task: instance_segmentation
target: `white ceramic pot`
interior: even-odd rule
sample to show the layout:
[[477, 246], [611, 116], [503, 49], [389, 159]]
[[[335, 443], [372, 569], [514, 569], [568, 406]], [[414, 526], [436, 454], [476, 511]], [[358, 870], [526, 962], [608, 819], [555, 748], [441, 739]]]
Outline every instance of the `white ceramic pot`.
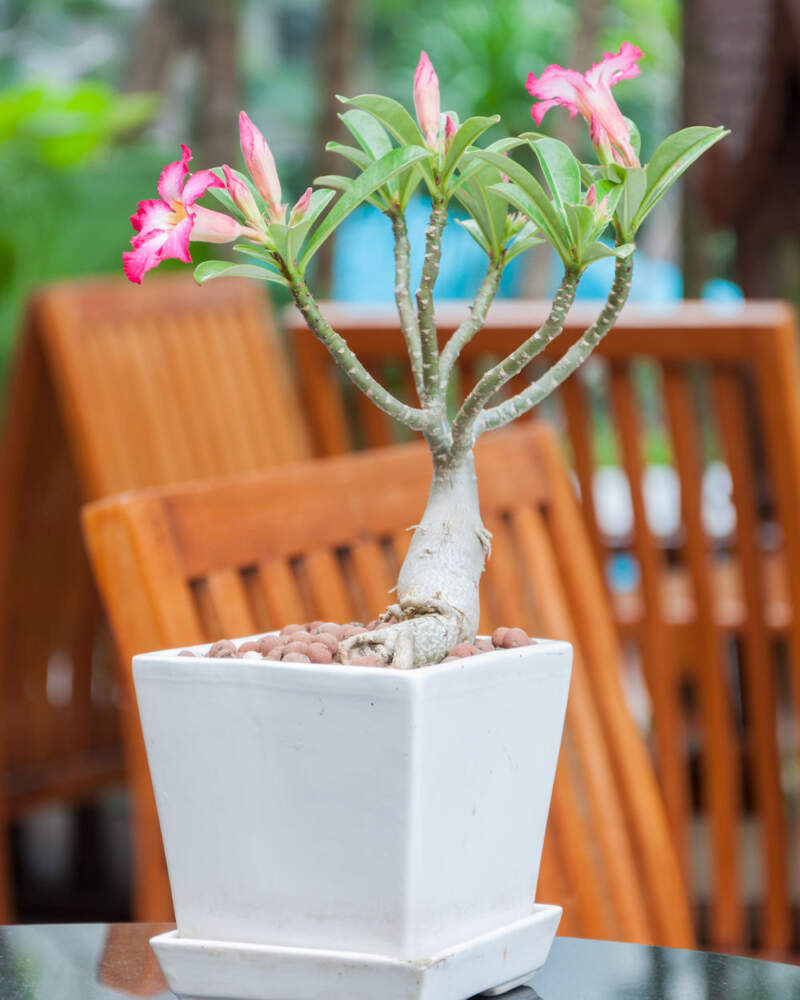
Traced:
[[153, 942], [172, 989], [184, 996], [285, 1000], [356, 998], [457, 1000], [522, 979], [545, 960], [561, 909], [534, 904], [540, 857], [567, 701], [572, 651], [567, 643], [541, 640], [531, 646], [488, 653], [417, 670], [179, 657], [176, 650], [136, 656], [132, 669], [164, 842], [178, 930]]

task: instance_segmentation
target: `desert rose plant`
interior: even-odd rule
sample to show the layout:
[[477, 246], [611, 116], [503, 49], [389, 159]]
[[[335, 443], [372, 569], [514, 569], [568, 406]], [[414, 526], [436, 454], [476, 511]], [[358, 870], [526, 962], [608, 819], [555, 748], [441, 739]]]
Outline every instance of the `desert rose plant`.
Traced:
[[[243, 111], [240, 116], [241, 147], [249, 177], [228, 167], [189, 174], [190, 149], [183, 145], [181, 159], [165, 167], [158, 183], [159, 198], [141, 202], [133, 218], [132, 250], [123, 255], [126, 274], [134, 283], [166, 257], [191, 262], [189, 241], [232, 243], [251, 263], [203, 262], [194, 271], [199, 284], [219, 276], [245, 276], [286, 286], [309, 327], [349, 378], [380, 409], [425, 438], [432, 454], [433, 472], [428, 502], [399, 575], [395, 600], [377, 629], [347, 638], [338, 653], [343, 662], [367, 653], [383, 663], [405, 668], [438, 662], [458, 643], [474, 641], [479, 621], [479, 582], [491, 542], [480, 516], [473, 450], [478, 437], [529, 412], [581, 365], [613, 326], [630, 292], [636, 233], [657, 202], [692, 162], [728, 133], [721, 127], [690, 126], [666, 138], [642, 165], [638, 129], [620, 111], [611, 92], [614, 84], [639, 74], [640, 49], [627, 42], [583, 73], [553, 65], [527, 80], [537, 126], [555, 105], [586, 118], [597, 163], [581, 163], [565, 143], [533, 131], [480, 146], [476, 142], [500, 117], [470, 117], [461, 123], [455, 111], [441, 112], [438, 78], [425, 52], [421, 54], [413, 85], [416, 122], [400, 103], [380, 95], [340, 98], [348, 108], [341, 116], [355, 144], [328, 144], [356, 167], [356, 176], [320, 176], [289, 210], [285, 204], [274, 159], [265, 138]], [[305, 279], [314, 254], [355, 208], [366, 202], [387, 215], [394, 234], [395, 297], [419, 404], [403, 402], [372, 376], [322, 315]], [[450, 386], [459, 353], [481, 328], [507, 263], [543, 240], [552, 245], [563, 265], [563, 275], [546, 321], [514, 351], [488, 370], [453, 413]], [[439, 351], [434, 304], [443, 229], [454, 200], [467, 216], [458, 220], [488, 257], [486, 273], [465, 320]], [[561, 333], [582, 274], [595, 260], [615, 258], [613, 283], [595, 321], [558, 361], [521, 391], [498, 402], [495, 395]], [[431, 202], [420, 283], [412, 299], [409, 270], [410, 248], [405, 216], [410, 199], [421, 187]], [[526, 148], [534, 154], [535, 173], [519, 163], [511, 155]], [[223, 213], [197, 204], [206, 192], [223, 204]]]

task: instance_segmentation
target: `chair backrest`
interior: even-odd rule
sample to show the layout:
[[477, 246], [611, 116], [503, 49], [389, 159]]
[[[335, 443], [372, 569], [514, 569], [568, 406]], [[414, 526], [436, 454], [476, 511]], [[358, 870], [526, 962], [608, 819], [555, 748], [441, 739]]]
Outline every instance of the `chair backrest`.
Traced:
[[[247, 634], [313, 618], [344, 621], [371, 618], [386, 605], [410, 536], [407, 530], [424, 508], [430, 477], [430, 460], [425, 446], [414, 444], [372, 452], [292, 465], [256, 475], [141, 492], [94, 503], [85, 508], [84, 524], [93, 567], [124, 660], [139, 651]], [[690, 917], [677, 858], [646, 749], [626, 707], [618, 673], [619, 649], [599, 574], [573, 490], [551, 434], [544, 428], [529, 427], [498, 434], [480, 446], [477, 457], [483, 519], [495, 538], [483, 585], [483, 630], [512, 622], [544, 636], [568, 637], [575, 645], [575, 662], [564, 743], [556, 780], [538, 898], [565, 904], [562, 933], [679, 945], [692, 941]]]
[[[625, 640], [637, 652], [650, 698], [653, 749], [670, 820], [692, 896], [701, 911], [700, 940], [719, 949], [756, 947], [783, 953], [793, 946], [792, 901], [789, 897], [787, 808], [781, 782], [782, 762], [798, 751], [794, 726], [777, 724], [792, 715], [787, 689], [794, 687], [795, 718], [800, 690], [800, 518], [800, 380], [794, 312], [782, 302], [753, 302], [724, 308], [689, 301], [662, 309], [628, 306], [592, 361], [566, 382], [545, 412], [559, 423], [569, 446], [593, 546], [609, 576], [615, 620]], [[289, 312], [286, 319], [318, 451], [335, 453], [360, 444], [380, 444], [394, 439], [396, 431], [377, 410], [361, 423], [360, 438], [351, 431], [356, 405], [298, 314]], [[371, 370], [411, 396], [405, 350], [393, 310], [329, 304], [322, 310]], [[543, 321], [544, 303], [497, 301], [485, 327], [463, 352], [459, 368], [461, 392], [468, 390], [493, 357], [506, 355]], [[549, 364], [590, 324], [597, 306], [578, 304], [570, 313], [564, 333], [542, 357]], [[594, 499], [607, 481], [622, 483], [611, 498], [628, 508], [623, 529], [603, 523], [599, 515], [615, 505]], [[446, 304], [436, 311], [443, 342], [465, 315], [465, 305]], [[656, 501], [669, 501], [670, 489], [675, 502], [665, 504], [673, 524], [660, 526]], [[514, 392], [538, 369], [536, 365], [509, 385]]]
[[221, 280], [199, 289], [189, 276], [155, 278], [139, 288], [119, 279], [66, 283], [41, 290], [31, 307], [47, 355], [85, 495], [93, 498], [129, 489], [252, 470], [310, 455], [309, 445], [277, 331], [263, 290], [244, 280]]

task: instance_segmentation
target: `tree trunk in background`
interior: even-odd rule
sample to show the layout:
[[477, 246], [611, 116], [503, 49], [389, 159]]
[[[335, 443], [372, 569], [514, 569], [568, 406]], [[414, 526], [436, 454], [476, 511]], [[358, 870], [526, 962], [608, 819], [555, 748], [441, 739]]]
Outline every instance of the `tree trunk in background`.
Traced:
[[[351, 69], [357, 54], [357, 22], [358, 0], [327, 0], [318, 41], [317, 63], [319, 67], [319, 84], [324, 102], [319, 124], [318, 153], [314, 165], [313, 176], [343, 171], [341, 157], [324, 150], [327, 141], [342, 138], [342, 125], [338, 118], [343, 106], [336, 99], [337, 94], [350, 94], [353, 75]], [[329, 296], [332, 284], [335, 236], [325, 242], [316, 256], [315, 286], [318, 296]]]
[[[695, 298], [699, 296], [709, 271], [706, 249], [708, 230], [705, 207], [697, 184], [692, 182], [692, 172], [684, 177], [681, 204], [681, 262], [684, 298]], [[682, 39], [683, 63], [681, 103], [682, 126], [706, 121], [706, 108], [704, 104], [704, 85], [705, 11], [702, 3], [690, 2], [683, 5]]]
[[123, 92], [148, 92], [163, 93], [167, 86], [170, 62], [181, 43], [181, 8], [169, 0], [156, 0], [148, 8], [132, 46], [130, 60], [121, 85]]
[[198, 158], [212, 166], [217, 166], [234, 161], [238, 151], [238, 113], [241, 108], [242, 98], [237, 63], [237, 29], [239, 0], [195, 0], [190, 16], [197, 19], [200, 14], [197, 45], [200, 58], [200, 98], [196, 109], [198, 142], [200, 154]]

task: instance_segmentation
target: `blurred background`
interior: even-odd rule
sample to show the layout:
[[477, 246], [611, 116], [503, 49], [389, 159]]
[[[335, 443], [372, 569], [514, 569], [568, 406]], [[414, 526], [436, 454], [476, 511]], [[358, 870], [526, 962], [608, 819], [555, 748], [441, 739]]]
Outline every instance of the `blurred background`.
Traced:
[[[800, 302], [800, 200], [797, 195], [800, 130], [800, 8], [796, 0], [421, 0], [67, 0], [0, 0], [0, 403], [28, 295], [42, 283], [85, 275], [119, 275], [137, 200], [154, 196], [158, 173], [186, 141], [194, 151], [194, 168], [230, 163], [240, 166], [236, 113], [245, 107], [273, 148], [288, 201], [293, 201], [318, 174], [342, 172], [342, 163], [324, 152], [325, 141], [339, 136], [335, 93], [385, 92], [410, 106], [413, 72], [422, 47], [429, 53], [440, 78], [443, 107], [461, 114], [502, 114], [491, 138], [531, 127], [525, 78], [554, 62], [583, 69], [627, 39], [645, 50], [641, 77], [614, 90], [619, 105], [640, 126], [645, 161], [663, 135], [685, 124], [725, 124], [732, 132], [651, 215], [640, 239], [632, 299], [656, 309], [681, 298], [706, 298], [726, 310], [746, 298], [777, 297]], [[112, 793], [97, 809], [70, 815], [54, 806], [17, 824], [13, 854], [18, 919], [124, 917], [128, 915], [127, 818], [125, 796]], [[353, 214], [319, 255], [312, 283], [318, 294], [350, 302], [392, 300], [391, 229], [386, 219], [367, 205]], [[483, 258], [462, 229], [450, 224], [438, 292], [442, 298], [467, 298], [482, 278]], [[504, 277], [503, 296], [545, 297], [555, 286], [558, 271], [548, 250], [517, 260]], [[622, 533], [614, 517], [630, 518], [612, 467], [597, 507], [605, 531]], [[552, 111], [543, 128], [590, 153], [585, 123]], [[678, 505], [674, 476], [652, 482], [653, 505], [665, 508], [659, 533], [669, 535]], [[716, 486], [712, 469], [707, 494], [715, 511], [709, 520], [725, 535], [729, 485]], [[589, 271], [579, 295], [593, 300], [605, 296], [611, 268], [600, 262]], [[425, 227], [422, 200], [409, 210], [412, 241]], [[98, 822], [112, 837], [96, 837]], [[658, 461], [657, 440], [647, 457]]]

